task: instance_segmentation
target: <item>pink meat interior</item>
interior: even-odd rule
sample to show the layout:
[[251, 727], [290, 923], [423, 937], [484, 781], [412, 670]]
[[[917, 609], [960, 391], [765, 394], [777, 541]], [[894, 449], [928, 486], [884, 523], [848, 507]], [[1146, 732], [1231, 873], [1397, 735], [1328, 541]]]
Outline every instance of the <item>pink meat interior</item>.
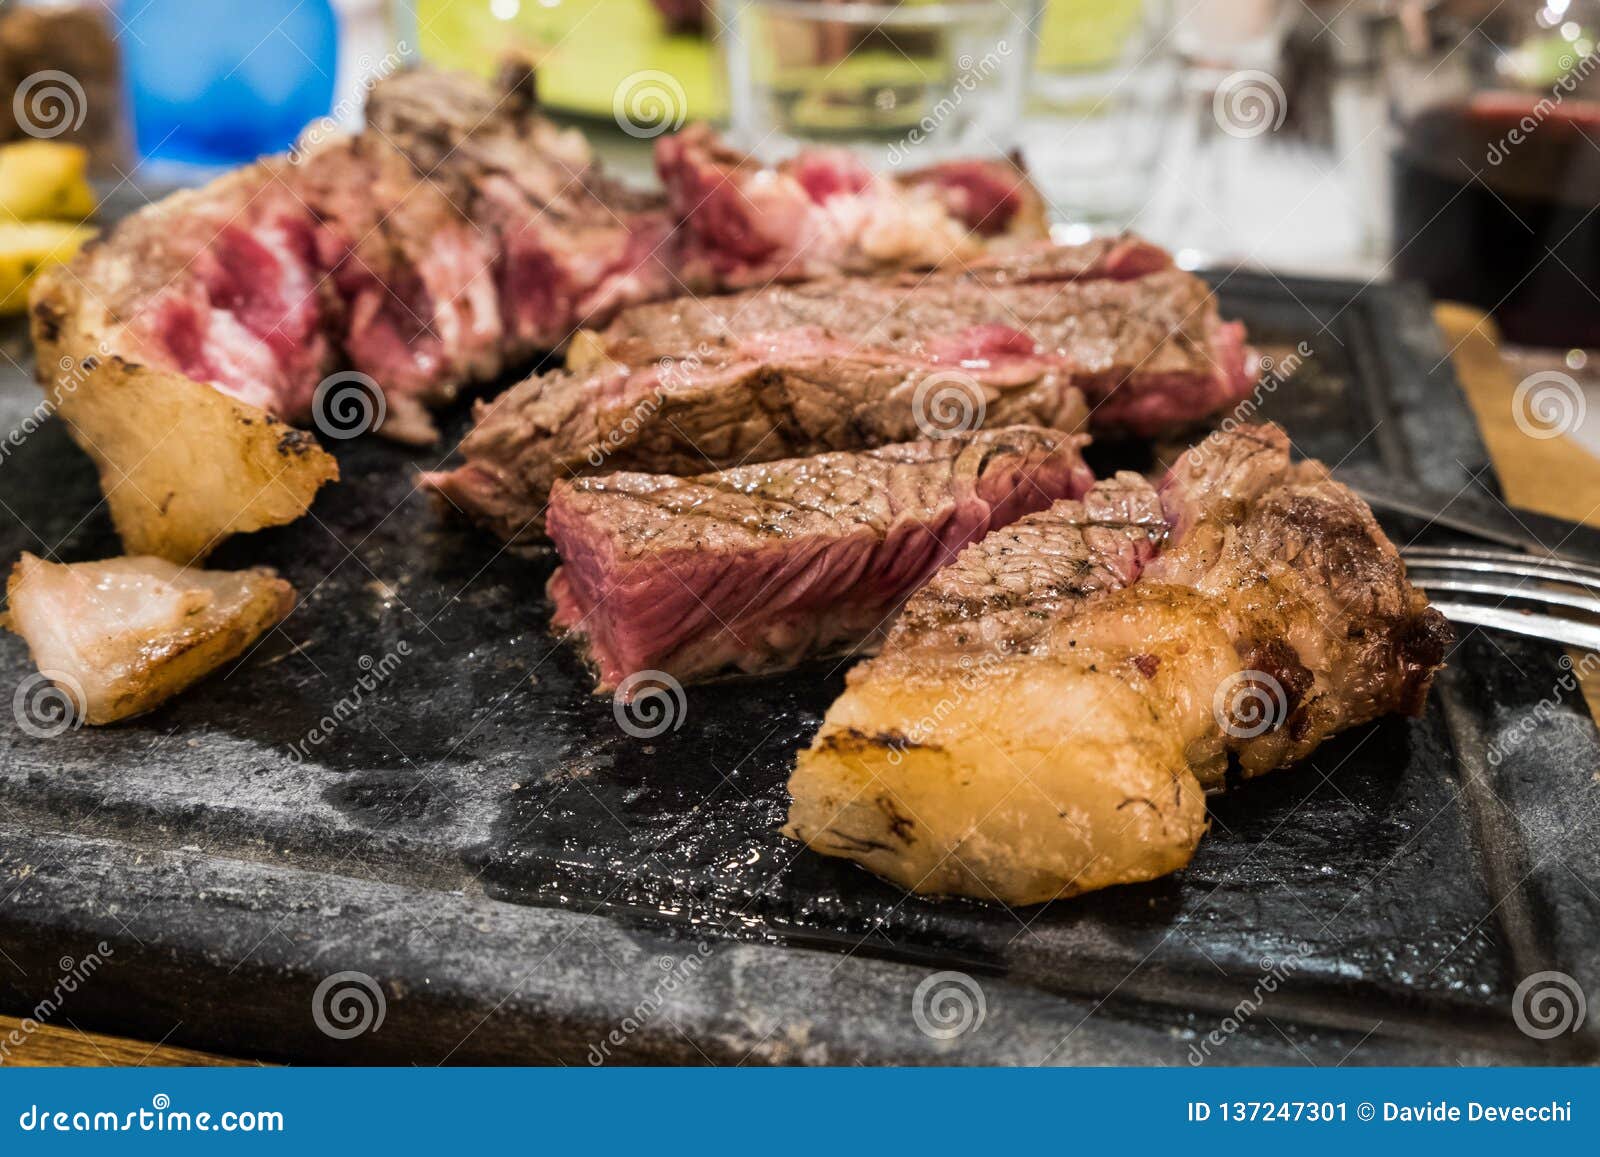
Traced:
[[549, 583], [556, 627], [584, 636], [604, 689], [615, 686], [633, 672], [663, 669], [684, 680], [732, 667], [757, 670], [789, 666], [804, 656], [863, 642], [885, 627], [899, 603], [971, 541], [1059, 499], [1082, 496], [1093, 477], [1076, 453], [995, 455], [976, 478], [954, 477], [940, 494], [893, 495], [894, 516], [886, 527], [835, 520], [822, 532], [793, 537], [775, 535], [754, 550], [744, 542], [718, 550], [713, 526], [699, 549], [633, 552], [637, 529], [629, 525], [626, 497], [579, 509], [570, 487], [557, 487], [547, 515], [547, 528], [564, 562]]

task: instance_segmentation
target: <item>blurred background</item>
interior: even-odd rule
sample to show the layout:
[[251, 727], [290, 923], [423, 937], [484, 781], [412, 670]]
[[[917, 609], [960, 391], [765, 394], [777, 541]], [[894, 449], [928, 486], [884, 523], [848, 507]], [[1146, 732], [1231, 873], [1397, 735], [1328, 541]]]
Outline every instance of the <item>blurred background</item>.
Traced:
[[1133, 227], [1177, 251], [1186, 266], [1259, 267], [1302, 274], [1420, 280], [1441, 296], [1489, 309], [1513, 340], [1569, 350], [1568, 367], [1580, 371], [1600, 341], [1600, 0], [811, 0], [100, 0], [96, 2], [0, 4], [0, 69], [14, 98], [0, 113], [0, 136], [82, 142], [100, 183], [124, 194], [184, 182], [292, 145], [304, 126], [359, 126], [363, 94], [376, 79], [417, 59], [487, 74], [508, 49], [535, 58], [542, 104], [585, 129], [608, 162], [628, 176], [648, 181], [652, 138], [697, 118], [719, 122], [739, 146], [773, 157], [813, 140], [849, 145], [880, 166], [916, 166], [959, 154], [1020, 152], [1052, 204], [1062, 239]]

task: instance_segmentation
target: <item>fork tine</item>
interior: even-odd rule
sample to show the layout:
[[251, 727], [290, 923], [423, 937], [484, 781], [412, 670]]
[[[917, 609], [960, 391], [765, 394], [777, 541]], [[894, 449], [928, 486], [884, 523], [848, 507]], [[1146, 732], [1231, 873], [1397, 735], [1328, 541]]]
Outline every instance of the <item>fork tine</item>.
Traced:
[[1497, 629], [1547, 641], [1577, 646], [1600, 652], [1600, 627], [1540, 614], [1465, 603], [1436, 603], [1432, 606], [1452, 621]]
[[1600, 566], [1575, 561], [1560, 557], [1469, 547], [1443, 547], [1413, 546], [1402, 549], [1401, 554], [1405, 560], [1439, 566], [1454, 565], [1461, 569], [1489, 569], [1482, 566], [1468, 566], [1469, 563], [1483, 563], [1507, 566], [1533, 566], [1574, 575], [1581, 575], [1593, 579], [1600, 579]]
[[1510, 550], [1476, 546], [1413, 544], [1403, 548], [1403, 552], [1518, 561], [1535, 559], [1565, 566], [1575, 569], [1600, 573], [1600, 566], [1561, 555], [1556, 550], [1542, 553], [1529, 550]]
[[[1600, 595], [1600, 567], [1559, 558], [1472, 547], [1412, 547], [1400, 552], [1413, 582], [1424, 591], [1518, 600], [1600, 616], [1600, 598], [1567, 590], [1520, 584], [1508, 580], [1520, 578], [1562, 584]], [[1544, 640], [1600, 650], [1600, 626], [1561, 616], [1471, 602], [1433, 602], [1434, 607], [1452, 621], [1497, 629]], [[1442, 573], [1486, 575], [1490, 581], [1465, 581], [1444, 577], [1429, 577]]]
[[1512, 583], [1470, 582], [1441, 579], [1416, 578], [1414, 583], [1423, 590], [1459, 594], [1474, 594], [1505, 599], [1515, 599], [1568, 608], [1600, 616], [1600, 598], [1564, 591], [1516, 585]]
[[1504, 561], [1470, 557], [1451, 556], [1440, 558], [1417, 556], [1405, 551], [1401, 556], [1413, 581], [1420, 584], [1426, 580], [1417, 576], [1418, 572], [1452, 572], [1484, 574], [1497, 577], [1520, 577], [1550, 582], [1564, 583], [1600, 593], [1600, 574], [1594, 577], [1565, 565], [1550, 565], [1527, 556], [1510, 556]]

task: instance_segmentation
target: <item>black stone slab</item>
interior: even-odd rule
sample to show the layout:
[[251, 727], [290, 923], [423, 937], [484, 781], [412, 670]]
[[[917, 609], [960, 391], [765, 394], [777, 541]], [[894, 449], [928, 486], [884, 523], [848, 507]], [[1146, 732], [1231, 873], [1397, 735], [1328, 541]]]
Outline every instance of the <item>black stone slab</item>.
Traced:
[[[1391, 720], [1341, 736], [1304, 765], [1213, 801], [1213, 829], [1189, 869], [1164, 881], [1025, 910], [911, 898], [848, 864], [811, 855], [777, 836], [788, 768], [843, 682], [839, 665], [689, 689], [681, 727], [646, 742], [627, 735], [575, 656], [546, 635], [548, 559], [515, 559], [465, 528], [440, 521], [409, 480], [441, 456], [365, 440], [337, 447], [344, 476], [297, 525], [229, 542], [215, 565], [273, 564], [301, 590], [296, 613], [230, 670], [139, 721], [44, 741], [0, 725], [0, 1010], [22, 1014], [55, 979], [55, 963], [110, 935], [115, 961], [63, 1010], [76, 1024], [285, 1059], [579, 1062], [660, 983], [662, 960], [705, 959], [691, 986], [615, 1051], [619, 1060], [1178, 1062], [1272, 972], [1285, 973], [1260, 1011], [1208, 1055], [1213, 1062], [1574, 1061], [1597, 1056], [1594, 1029], [1541, 1042], [1517, 1031], [1512, 993], [1531, 972], [1563, 970], [1596, 993], [1600, 742], [1577, 694], [1551, 699], [1564, 674], [1559, 650], [1502, 635], [1468, 632], [1422, 720]], [[1494, 483], [1424, 300], [1407, 290], [1236, 274], [1221, 280], [1223, 305], [1278, 362], [1305, 360], [1281, 387], [1261, 391], [1260, 416], [1283, 422], [1304, 454], [1377, 465], [1445, 492]], [[0, 466], [0, 557], [28, 549], [73, 561], [117, 551], [87, 464], [53, 423], [15, 444]], [[348, 969], [384, 980], [391, 1017], [378, 1032], [338, 1041], [316, 1030], [309, 1003], [319, 980]], [[971, 973], [987, 997], [985, 1026], [948, 1042], [920, 1033], [910, 1013], [915, 985], [936, 968]], [[0, 640], [0, 689], [15, 687], [30, 670], [20, 640]], [[14, 429], [39, 396], [19, 381], [0, 394], [5, 427]], [[315, 744], [307, 737], [342, 699], [355, 706]], [[1144, 448], [1102, 447], [1105, 460], [1135, 462]]]

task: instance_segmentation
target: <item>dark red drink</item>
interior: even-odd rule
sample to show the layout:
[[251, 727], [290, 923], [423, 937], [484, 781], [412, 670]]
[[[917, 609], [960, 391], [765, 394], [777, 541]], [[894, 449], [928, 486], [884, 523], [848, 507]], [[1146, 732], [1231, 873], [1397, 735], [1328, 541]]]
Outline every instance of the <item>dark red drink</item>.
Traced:
[[1570, 99], [1561, 102], [1518, 94], [1487, 93], [1466, 103], [1425, 109], [1408, 124], [1395, 155], [1395, 269], [1397, 276], [1426, 282], [1436, 297], [1469, 302], [1493, 311], [1507, 337], [1532, 345], [1600, 347], [1600, 154], [1600, 103]]

